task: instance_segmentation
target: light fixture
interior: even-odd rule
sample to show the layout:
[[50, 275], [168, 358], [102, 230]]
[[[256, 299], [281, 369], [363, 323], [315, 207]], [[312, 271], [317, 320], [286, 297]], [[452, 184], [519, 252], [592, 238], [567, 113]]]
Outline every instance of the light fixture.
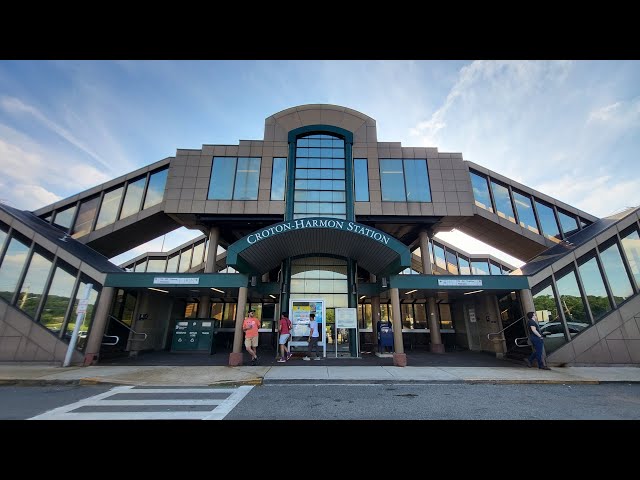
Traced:
[[274, 299], [278, 298], [277, 297], [271, 294], [269, 294], [269, 298], [270, 297]]
[[405, 296], [406, 295], [413, 293], [417, 291], [417, 289], [413, 289], [415, 290], [411, 290], [407, 292], [405, 292]]
[[465, 292], [464, 291], [464, 295], [474, 294], [476, 293], [483, 292], [483, 290], [475, 290], [477, 291]]
[[210, 286], [211, 290], [224, 294], [225, 294], [225, 292], [221, 290], [216, 288], [211, 287]]
[[169, 291], [164, 290], [156, 288], [150, 287], [147, 288], [150, 290], [152, 290], [164, 293], [169, 293]]
[[365, 297], [365, 295], [362, 295], [360, 298], [360, 300], [364, 299]]

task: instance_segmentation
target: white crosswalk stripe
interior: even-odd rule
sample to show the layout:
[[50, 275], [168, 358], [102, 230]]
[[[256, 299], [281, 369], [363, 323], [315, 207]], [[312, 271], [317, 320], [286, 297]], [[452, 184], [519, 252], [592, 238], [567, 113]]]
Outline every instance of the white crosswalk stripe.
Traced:
[[243, 386], [226, 388], [196, 387], [151, 387], [117, 386], [106, 392], [49, 411], [31, 418], [31, 420], [124, 420], [163, 419], [222, 420], [249, 392], [254, 386]]

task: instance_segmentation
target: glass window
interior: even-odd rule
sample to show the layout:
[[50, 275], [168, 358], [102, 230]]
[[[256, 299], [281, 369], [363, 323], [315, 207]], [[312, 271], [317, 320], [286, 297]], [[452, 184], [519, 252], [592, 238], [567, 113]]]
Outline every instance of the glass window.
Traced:
[[445, 250], [445, 255], [448, 273], [449, 272], [456, 275], [458, 274], [458, 266], [457, 262], [456, 253], [447, 247]]
[[75, 204], [69, 207], [68, 207], [63, 210], [57, 211], [54, 218], [53, 225], [65, 231], [68, 231], [72, 224], [76, 209], [76, 205]]
[[430, 187], [426, 159], [406, 159], [403, 161], [404, 165], [404, 172], [406, 188], [406, 202], [431, 202]]
[[402, 202], [406, 201], [403, 168], [403, 163], [401, 160], [391, 159], [379, 159], [380, 168], [382, 195], [382, 201], [397, 201]]
[[16, 306], [29, 316], [35, 318], [36, 311], [42, 297], [44, 290], [52, 264], [52, 255], [49, 253], [36, 247], [31, 260], [17, 300]]
[[519, 219], [519, 225], [539, 235], [539, 231], [535, 217], [530, 197], [515, 190], [512, 190], [515, 204]]
[[535, 200], [536, 208], [543, 235], [551, 240], [558, 242], [560, 241], [560, 233], [552, 207], [543, 203], [538, 200]]
[[202, 264], [203, 262], [204, 250], [205, 242], [204, 240], [194, 245], [194, 246], [192, 262], [192, 266], [194, 267]]
[[401, 313], [402, 329], [414, 329], [414, 323], [413, 304], [401, 304]]
[[149, 208], [163, 201], [165, 187], [168, 174], [168, 168], [152, 173], [150, 176], [143, 209]]
[[436, 266], [444, 270], [446, 270], [446, 262], [445, 258], [444, 247], [435, 242], [433, 243], [434, 247], [434, 253]]
[[286, 174], [286, 158], [277, 157], [273, 159], [272, 175], [271, 184], [271, 200], [285, 200]]
[[242, 158], [238, 158], [233, 198], [235, 200], [257, 200], [258, 196], [258, 192], [260, 169], [260, 163], [261, 159], [256, 157], [248, 158], [240, 157]]
[[77, 309], [79, 302], [84, 296], [87, 283], [94, 285], [91, 289], [88, 299], [88, 303], [86, 312], [83, 317], [82, 325], [80, 326], [78, 339], [76, 345], [76, 350], [84, 351], [85, 348], [89, 330], [92, 323], [97, 299], [99, 293], [95, 286], [95, 282], [87, 278], [86, 281], [81, 281], [73, 305], [71, 315], [67, 323], [64, 336], [67, 342], [70, 341], [76, 322], [78, 316]]
[[208, 197], [209, 200], [228, 200], [232, 199], [232, 196], [237, 159], [234, 157], [214, 157], [213, 162]]
[[490, 275], [500, 275], [502, 274], [501, 270], [500, 265], [493, 261], [489, 261], [490, 273]]
[[614, 242], [608, 246], [604, 245], [600, 246], [601, 250], [600, 255], [604, 271], [612, 291], [613, 296], [617, 306], [633, 295], [633, 289], [628, 275], [623, 262], [617, 242]]
[[566, 238], [574, 233], [576, 233], [579, 229], [578, 222], [576, 216], [568, 213], [558, 208], [558, 215], [563, 232]]
[[145, 272], [146, 270], [146, 264], [147, 262], [146, 257], [145, 259], [138, 261], [134, 266], [134, 272], [139, 272], [137, 273]]
[[149, 272], [164, 272], [166, 264], [166, 259], [161, 257], [152, 257], [149, 258], [146, 271]]
[[177, 273], [178, 269], [179, 252], [170, 256], [168, 259], [166, 270], [167, 273]]
[[621, 235], [622, 246], [631, 270], [636, 282], [636, 287], [640, 288], [640, 237], [636, 227], [627, 233], [626, 232]]
[[561, 304], [568, 326], [571, 327], [570, 332], [576, 333], [586, 328], [591, 324], [583, 298], [578, 286], [575, 271], [572, 269], [557, 279], [556, 283]]
[[447, 329], [452, 330], [454, 327], [452, 318], [450, 304], [441, 303], [436, 305], [438, 309], [439, 307], [440, 328], [444, 330]]
[[39, 321], [46, 328], [57, 334], [61, 331], [69, 303], [72, 295], [75, 282], [76, 271], [68, 265], [59, 262], [56, 267], [50, 289], [49, 289]]
[[26, 238], [17, 234], [12, 235], [6, 252], [3, 258], [0, 267], [0, 297], [10, 303], [13, 296], [16, 291], [19, 278], [27, 259], [30, 241]]
[[545, 322], [558, 322], [559, 320], [556, 298], [551, 285], [549, 283], [547, 286], [540, 289], [537, 286], [532, 289], [533, 298], [534, 302], [534, 306], [538, 320], [541, 324]]
[[192, 253], [192, 249], [191, 248], [181, 251], [179, 268], [178, 273], [183, 273], [189, 270], [190, 266]]
[[100, 198], [96, 196], [90, 199], [81, 202], [73, 231], [73, 237], [76, 238], [80, 237], [89, 233], [93, 224], [96, 214]]
[[470, 170], [470, 174], [474, 197], [476, 205], [491, 212], [494, 212], [492, 205], [487, 181], [487, 177], [472, 170]]
[[354, 159], [354, 179], [355, 197], [355, 201], [362, 201], [366, 202], [369, 201], [368, 171], [368, 160], [366, 159]]
[[114, 223], [117, 217], [118, 210], [124, 189], [121, 185], [120, 187], [105, 193], [101, 204], [97, 222], [95, 228], [98, 229], [108, 225]]
[[133, 181], [130, 181], [126, 187], [125, 197], [120, 216], [120, 220], [139, 212], [146, 181], [146, 176]]
[[414, 328], [417, 329], [428, 329], [427, 318], [426, 303], [419, 303], [414, 305], [414, 311], [415, 315]]
[[469, 261], [469, 259], [461, 255], [458, 255], [459, 262], [460, 268], [460, 274], [463, 275], [471, 275], [471, 269]]
[[489, 275], [488, 259], [471, 259], [472, 271], [472, 275]]
[[596, 257], [591, 254], [591, 258], [587, 260], [588, 257], [583, 257], [582, 262], [578, 268], [579, 273], [592, 314], [595, 321], [599, 320], [603, 315], [612, 309]]
[[508, 188], [505, 186], [492, 179], [490, 183], [492, 188], [493, 196], [496, 206], [496, 213], [501, 217], [505, 218], [514, 223], [515, 223], [515, 218], [512, 206]]

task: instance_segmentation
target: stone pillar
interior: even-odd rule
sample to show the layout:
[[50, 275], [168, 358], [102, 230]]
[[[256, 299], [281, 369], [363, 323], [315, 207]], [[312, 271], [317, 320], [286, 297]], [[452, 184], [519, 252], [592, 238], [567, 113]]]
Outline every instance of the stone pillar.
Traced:
[[429, 325], [431, 342], [430, 343], [430, 351], [436, 353], [445, 353], [445, 349], [441, 339], [439, 311], [437, 302], [435, 297], [428, 297], [429, 319]]
[[198, 318], [210, 318], [210, 310], [211, 312], [210, 305], [211, 307], [210, 300], [210, 295], [204, 295], [200, 297], [197, 314]]
[[432, 266], [429, 253], [428, 242], [428, 234], [426, 230], [421, 230], [419, 234], [420, 251], [422, 260], [423, 274], [432, 275]]
[[[380, 299], [379, 295], [371, 296], [371, 305], [372, 327], [372, 337], [374, 345], [374, 349], [377, 348], [378, 343], [377, 330], [378, 325], [380, 321]], [[375, 275], [370, 274], [370, 283], [376, 283], [377, 279]]]
[[217, 251], [219, 239], [219, 227], [212, 227], [209, 233], [209, 237], [207, 259], [205, 265], [204, 273], [215, 273], [216, 271], [215, 264], [216, 266], [216, 261]]
[[[487, 307], [489, 310], [490, 306], [495, 313], [496, 317], [495, 329], [493, 331], [497, 332], [502, 330], [504, 326], [503, 326], [501, 317], [500, 312], [500, 307], [498, 299], [496, 295], [489, 295], [486, 297], [490, 299], [487, 303]], [[503, 331], [502, 334], [496, 337], [495, 344], [495, 348], [496, 358], [502, 359], [507, 351], [507, 345], [505, 337]]]
[[103, 287], [100, 295], [100, 299], [97, 305], [90, 333], [87, 342], [87, 346], [85, 352], [85, 356], [84, 365], [87, 366], [95, 363], [98, 359], [104, 333], [108, 323], [110, 310], [115, 292], [114, 288], [110, 287]]
[[229, 363], [230, 366], [241, 366], [243, 363], [243, 353], [242, 349], [243, 345], [243, 336], [242, 325], [244, 318], [245, 307], [246, 308], [248, 288], [246, 287], [239, 287], [238, 296], [238, 301], [236, 313], [234, 338], [233, 345], [233, 349], [230, 354]]
[[401, 309], [400, 310], [399, 292], [398, 288], [390, 288], [390, 294], [392, 307], [393, 321], [394, 349], [393, 360], [394, 366], [405, 367], [407, 364], [406, 354], [404, 352], [402, 332]]

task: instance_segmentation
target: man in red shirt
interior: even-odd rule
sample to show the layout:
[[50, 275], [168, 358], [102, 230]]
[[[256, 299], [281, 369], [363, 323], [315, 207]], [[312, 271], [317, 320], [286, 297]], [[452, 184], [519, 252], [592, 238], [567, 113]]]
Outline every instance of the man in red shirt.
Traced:
[[258, 359], [257, 354], [257, 349], [258, 343], [260, 322], [254, 317], [255, 313], [254, 310], [249, 310], [248, 315], [243, 322], [242, 328], [245, 333], [245, 344], [246, 350], [251, 354], [251, 364], [255, 366]]
[[290, 359], [292, 355], [289, 351], [289, 348], [287, 347], [287, 343], [290, 337], [291, 330], [292, 324], [287, 312], [282, 312], [281, 314], [279, 326], [279, 341], [281, 356], [276, 362], [283, 363]]

